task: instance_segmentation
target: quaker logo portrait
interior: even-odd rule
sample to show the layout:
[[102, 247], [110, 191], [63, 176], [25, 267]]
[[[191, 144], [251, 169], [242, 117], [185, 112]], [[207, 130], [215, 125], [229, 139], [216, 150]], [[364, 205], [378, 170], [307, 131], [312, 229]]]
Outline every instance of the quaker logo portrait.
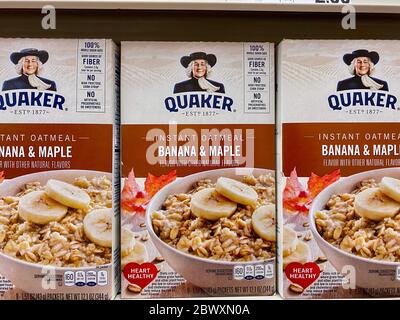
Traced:
[[4, 81], [2, 88], [2, 91], [25, 89], [35, 89], [41, 91], [49, 90], [50, 91], [57, 91], [56, 83], [53, 81], [39, 76], [43, 71], [43, 65], [49, 60], [49, 55], [47, 51], [34, 48], [27, 48], [17, 52], [13, 52], [10, 56], [10, 60], [15, 65], [16, 73], [20, 76]]
[[198, 116], [200, 115], [209, 116], [217, 115], [220, 111], [235, 112], [233, 108], [234, 100], [225, 94], [225, 88], [223, 84], [209, 78], [213, 68], [217, 62], [217, 57], [213, 54], [198, 51], [181, 57], [180, 64], [185, 68], [186, 76], [191, 79], [174, 84], [173, 96], [165, 97], [164, 102], [165, 108], [170, 112], [177, 112], [181, 111], [188, 116]]
[[337, 91], [351, 90], [356, 89], [365, 89], [376, 90], [389, 91], [388, 85], [386, 81], [372, 77], [374, 70], [380, 59], [380, 57], [378, 53], [374, 51], [369, 51], [364, 49], [360, 49], [352, 52], [353, 53], [348, 53], [343, 56], [343, 61], [348, 67], [349, 72], [353, 77], [340, 81], [337, 86]]
[[335, 111], [342, 110], [350, 114], [357, 115], [363, 114], [366, 115], [373, 115], [378, 114], [387, 110], [392, 110], [399, 111], [397, 104], [397, 97], [389, 92], [389, 87], [387, 82], [372, 76], [380, 59], [378, 52], [364, 49], [358, 49], [352, 52], [344, 54], [343, 58], [343, 62], [348, 66], [348, 70], [352, 77], [342, 80], [337, 83], [336, 93], [328, 96], [328, 107]]
[[[9, 80], [5, 80], [2, 86], [2, 92], [0, 92], [0, 110], [4, 111], [10, 108], [23, 108], [32, 107], [54, 109], [67, 111], [67, 108], [64, 109], [65, 97], [57, 92], [56, 82], [40, 76], [44, 70], [43, 66], [49, 59], [49, 53], [44, 50], [39, 50], [35, 48], [27, 48], [20, 51], [11, 53], [10, 58], [11, 62], [15, 65], [15, 69], [18, 76]], [[21, 112], [21, 115], [26, 114]]]
[[209, 79], [212, 72], [212, 69], [218, 60], [214, 54], [208, 54], [204, 52], [194, 52], [187, 56], [183, 56], [180, 60], [181, 65], [185, 68], [187, 77], [191, 79], [175, 84], [173, 93], [178, 93], [196, 91], [205, 91], [211, 93], [225, 93], [225, 89], [223, 84]]

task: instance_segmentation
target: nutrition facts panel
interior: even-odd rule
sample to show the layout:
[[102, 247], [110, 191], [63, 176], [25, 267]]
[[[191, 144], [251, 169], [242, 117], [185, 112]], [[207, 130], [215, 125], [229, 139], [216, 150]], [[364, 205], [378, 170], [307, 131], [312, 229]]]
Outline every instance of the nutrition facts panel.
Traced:
[[73, 270], [64, 272], [64, 285], [69, 287], [72, 286], [80, 286], [78, 287], [87, 286], [92, 287], [97, 285], [102, 286], [106, 286], [108, 283], [108, 276], [107, 271], [103, 270], [96, 271], [92, 270], [85, 271], [81, 270], [77, 271], [71, 271]]
[[234, 268], [234, 279], [237, 280], [252, 280], [257, 279], [255, 280], [269, 279], [273, 278], [274, 274], [274, 268], [273, 264], [252, 264], [250, 265], [236, 265]]

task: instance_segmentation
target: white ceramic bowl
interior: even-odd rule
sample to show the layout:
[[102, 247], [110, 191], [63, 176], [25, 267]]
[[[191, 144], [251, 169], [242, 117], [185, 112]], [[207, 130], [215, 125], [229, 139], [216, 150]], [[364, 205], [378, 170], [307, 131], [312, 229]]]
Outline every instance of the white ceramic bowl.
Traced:
[[[146, 225], [152, 241], [157, 249], [172, 268], [189, 282], [204, 289], [211, 295], [256, 295], [260, 293], [253, 291], [245, 291], [245, 287], [254, 287], [269, 286], [271, 295], [275, 287], [275, 281], [273, 278], [260, 280], [233, 280], [233, 274], [234, 266], [251, 266], [268, 264], [272, 264], [275, 271], [275, 258], [262, 261], [246, 262], [240, 262], [218, 261], [187, 254], [176, 249], [161, 240], [153, 230], [151, 218], [151, 213], [161, 208], [163, 203], [168, 195], [180, 193], [184, 193], [190, 190], [195, 182], [204, 179], [209, 179], [214, 182], [221, 176], [239, 180], [243, 175], [233, 168], [205, 171], [187, 176], [167, 185], [158, 192], [152, 199], [147, 208], [146, 215]], [[253, 169], [253, 173], [256, 177], [262, 174], [270, 173], [274, 174], [274, 171], [263, 169]], [[215, 275], [217, 269], [219, 274]], [[219, 287], [221, 291], [216, 291]]]
[[358, 256], [344, 251], [323, 239], [316, 229], [314, 217], [316, 211], [323, 210], [327, 202], [332, 194], [347, 193], [352, 191], [360, 181], [372, 178], [379, 182], [383, 177], [387, 176], [400, 179], [400, 168], [387, 168], [375, 170], [367, 171], [343, 178], [324, 189], [314, 200], [309, 213], [310, 224], [313, 235], [317, 243], [328, 259], [338, 272], [347, 273], [344, 269], [348, 266], [353, 267], [356, 272], [355, 282], [358, 287], [366, 289], [372, 295], [383, 295], [381, 296], [399, 295], [400, 285], [400, 281], [396, 279], [396, 269], [400, 267], [400, 263], [374, 260]]
[[[46, 266], [28, 262], [6, 255], [0, 251], [0, 274], [4, 276], [11, 281], [16, 288], [24, 291], [30, 293], [50, 294], [55, 293], [97, 293], [111, 290], [112, 271], [112, 265], [108, 264], [95, 267], [70, 268]], [[36, 181], [44, 184], [50, 179], [58, 179], [63, 181], [72, 183], [74, 179], [80, 176], [85, 176], [89, 179], [98, 176], [105, 176], [111, 180], [111, 173], [83, 170], [57, 170], [55, 171], [47, 171], [24, 175], [5, 181], [0, 184], [0, 196], [12, 196], [19, 192], [22, 187], [27, 183]], [[87, 286], [64, 286], [64, 273], [67, 271], [77, 272], [78, 271], [93, 271], [97, 272], [104, 269], [108, 274], [108, 284], [105, 286], [96, 285], [91, 287]], [[53, 280], [50, 284], [45, 279], [56, 279], [56, 284]]]

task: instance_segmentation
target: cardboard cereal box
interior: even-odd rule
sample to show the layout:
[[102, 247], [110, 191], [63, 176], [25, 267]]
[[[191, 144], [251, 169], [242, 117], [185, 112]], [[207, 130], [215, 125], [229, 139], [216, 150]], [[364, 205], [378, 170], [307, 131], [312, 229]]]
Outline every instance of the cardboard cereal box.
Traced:
[[0, 39], [0, 169], [1, 173], [0, 194], [0, 298], [5, 299], [112, 299], [117, 292], [119, 283], [118, 257], [119, 201], [119, 190], [114, 188], [114, 184], [119, 182], [119, 172], [113, 164], [119, 164], [117, 131], [118, 127], [118, 103], [116, 85], [118, 81], [116, 70], [118, 63], [117, 49], [111, 40], [23, 39]]
[[148, 42], [123, 42], [121, 46], [121, 104], [122, 187], [121, 196], [121, 238], [122, 298], [162, 298], [203, 296], [272, 295], [275, 291], [275, 182], [274, 103], [274, 46], [267, 43]]
[[399, 129], [400, 63], [398, 57], [400, 41], [359, 40], [306, 40], [302, 41], [286, 40], [279, 45], [278, 97], [279, 135], [279, 203], [280, 282], [280, 292], [286, 298], [360, 298], [400, 296], [400, 168]]

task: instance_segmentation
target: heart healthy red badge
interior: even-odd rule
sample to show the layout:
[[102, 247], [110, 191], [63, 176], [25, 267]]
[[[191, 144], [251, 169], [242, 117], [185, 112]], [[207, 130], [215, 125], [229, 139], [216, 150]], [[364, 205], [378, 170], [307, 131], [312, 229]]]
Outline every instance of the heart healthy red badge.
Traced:
[[288, 279], [292, 282], [299, 285], [304, 289], [305, 289], [318, 279], [320, 275], [320, 270], [319, 266], [315, 263], [311, 262], [304, 264], [294, 262], [287, 265], [285, 269], [285, 273]]
[[158, 272], [157, 268], [154, 264], [150, 263], [137, 264], [132, 262], [133, 263], [128, 263], [125, 267], [123, 271], [124, 276], [131, 284], [135, 284], [139, 286], [143, 289], [149, 284], [156, 278]]

